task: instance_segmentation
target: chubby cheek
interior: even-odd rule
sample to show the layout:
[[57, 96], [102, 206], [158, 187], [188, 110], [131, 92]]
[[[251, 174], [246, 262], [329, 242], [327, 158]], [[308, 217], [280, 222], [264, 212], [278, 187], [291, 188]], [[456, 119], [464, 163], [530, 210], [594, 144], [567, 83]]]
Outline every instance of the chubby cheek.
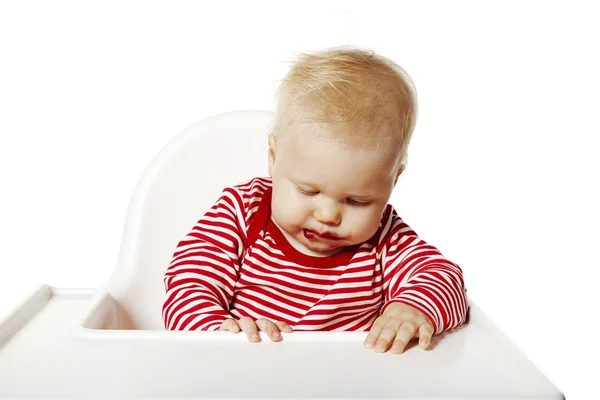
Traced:
[[348, 223], [349, 229], [351, 232], [353, 241], [360, 242], [368, 241], [376, 232], [379, 226], [384, 207], [377, 207], [369, 210], [359, 209], [352, 217], [348, 216], [344, 221]]
[[272, 199], [272, 217], [277, 224], [285, 230], [291, 233], [296, 230], [303, 228], [307, 215], [306, 207], [298, 196], [291, 191], [274, 184], [273, 186]]

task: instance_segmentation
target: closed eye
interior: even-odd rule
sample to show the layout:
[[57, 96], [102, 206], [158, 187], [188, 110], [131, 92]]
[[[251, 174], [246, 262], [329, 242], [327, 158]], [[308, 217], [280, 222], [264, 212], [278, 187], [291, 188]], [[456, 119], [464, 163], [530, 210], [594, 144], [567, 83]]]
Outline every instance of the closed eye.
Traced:
[[[349, 205], [358, 207], [367, 206], [371, 204], [371, 201], [361, 201], [355, 200], [351, 198], [347, 198], [346, 201]], [[319, 192], [317, 191], [312, 191], [304, 189], [296, 185], [296, 189], [303, 195], [308, 196], [314, 196], [319, 194]]]
[[318, 194], [320, 192], [306, 190], [298, 186], [296, 186], [297, 190], [302, 194], [308, 196], [314, 196]]
[[347, 200], [348, 204], [355, 206], [361, 207], [362, 206], [366, 206], [370, 204], [370, 201], [359, 201], [349, 198]]

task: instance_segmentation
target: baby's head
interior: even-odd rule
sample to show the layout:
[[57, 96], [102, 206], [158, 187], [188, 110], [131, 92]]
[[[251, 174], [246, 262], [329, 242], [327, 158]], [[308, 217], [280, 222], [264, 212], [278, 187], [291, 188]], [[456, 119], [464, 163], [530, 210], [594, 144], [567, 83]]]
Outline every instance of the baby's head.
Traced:
[[327, 257], [345, 247], [365, 242], [377, 231], [382, 214], [398, 178], [406, 165], [407, 149], [415, 123], [417, 110], [416, 95], [411, 79], [403, 69], [391, 61], [370, 51], [348, 48], [336, 48], [324, 52], [301, 55], [279, 87], [274, 125], [269, 137], [269, 172], [273, 180], [272, 218], [293, 246], [304, 254]]

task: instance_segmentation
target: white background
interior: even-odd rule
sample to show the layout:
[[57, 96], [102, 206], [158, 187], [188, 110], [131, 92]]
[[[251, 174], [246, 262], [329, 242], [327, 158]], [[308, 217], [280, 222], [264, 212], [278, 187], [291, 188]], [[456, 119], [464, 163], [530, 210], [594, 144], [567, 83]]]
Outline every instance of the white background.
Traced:
[[0, 2], [0, 317], [4, 317], [37, 285], [45, 283], [61, 287], [98, 287], [108, 279], [116, 263], [128, 204], [136, 184], [150, 160], [173, 136], [195, 122], [216, 113], [241, 109], [272, 109], [274, 91], [296, 52], [347, 44], [371, 48], [403, 65], [415, 80], [419, 93], [420, 113], [406, 174], [400, 179], [393, 200], [402, 217], [425, 239], [463, 267], [469, 295], [571, 400], [597, 397], [598, 346], [599, 193], [600, 77], [598, 13], [589, 2], [380, 2], [374, 0], [359, 2], [219, 2], [219, 7], [198, 2]]

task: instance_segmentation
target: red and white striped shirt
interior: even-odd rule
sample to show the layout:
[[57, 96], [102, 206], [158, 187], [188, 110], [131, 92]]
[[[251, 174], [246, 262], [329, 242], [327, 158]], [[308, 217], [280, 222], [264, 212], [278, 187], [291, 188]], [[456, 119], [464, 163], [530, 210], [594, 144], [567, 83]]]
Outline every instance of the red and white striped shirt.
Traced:
[[412, 306], [424, 313], [432, 322], [436, 333], [456, 327], [465, 321], [468, 308], [465, 285], [460, 267], [444, 258], [436, 248], [422, 241], [389, 204], [385, 208], [378, 231], [368, 242], [347, 248], [331, 257], [315, 257], [303, 254], [290, 245], [276, 225], [270, 220], [271, 178], [255, 178], [246, 183], [224, 189], [220, 198], [179, 243], [164, 278], [166, 293], [163, 309], [164, 326], [170, 330], [218, 330], [223, 321], [230, 318], [238, 319], [244, 316], [286, 322], [295, 330], [367, 331], [389, 303], [401, 302]]

